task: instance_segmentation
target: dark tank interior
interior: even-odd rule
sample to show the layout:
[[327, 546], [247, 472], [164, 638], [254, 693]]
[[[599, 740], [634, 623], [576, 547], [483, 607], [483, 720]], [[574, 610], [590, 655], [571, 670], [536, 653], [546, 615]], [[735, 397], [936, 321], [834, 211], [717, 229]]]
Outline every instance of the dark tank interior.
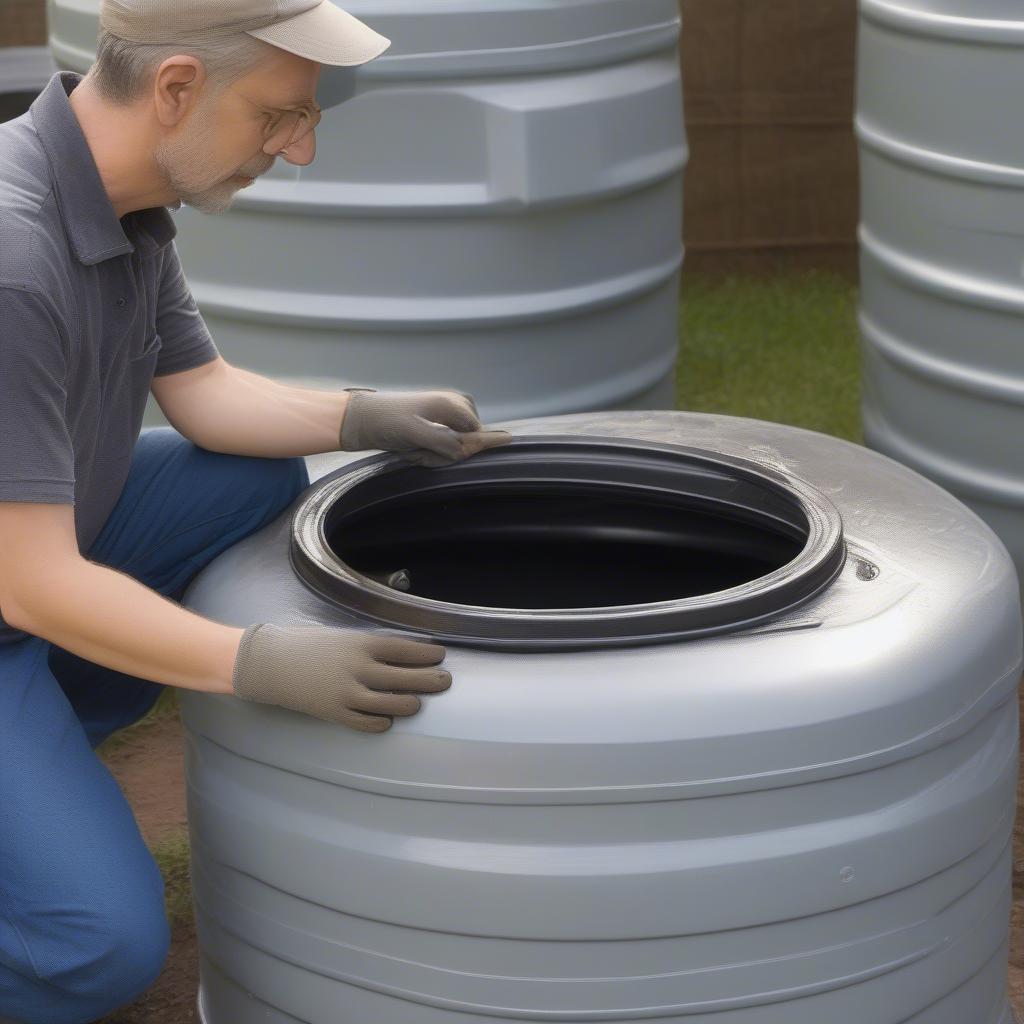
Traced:
[[404, 570], [410, 595], [466, 605], [523, 609], [598, 608], [675, 600], [718, 592], [757, 579], [790, 562], [799, 554], [805, 541], [790, 526], [728, 506], [716, 507], [626, 487], [607, 488], [545, 481], [515, 481], [444, 488], [386, 497], [335, 520], [326, 531], [329, 547], [339, 559], [358, 572], [383, 581]]

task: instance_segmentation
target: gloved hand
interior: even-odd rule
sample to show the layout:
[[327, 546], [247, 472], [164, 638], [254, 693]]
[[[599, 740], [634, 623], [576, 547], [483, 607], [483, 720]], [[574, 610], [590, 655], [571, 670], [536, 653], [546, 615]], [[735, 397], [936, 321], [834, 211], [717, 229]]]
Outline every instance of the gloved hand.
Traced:
[[394, 452], [410, 463], [430, 467], [445, 465], [460, 461], [486, 449], [510, 442], [512, 435], [503, 431], [483, 431], [476, 405], [471, 397], [455, 391], [376, 391], [372, 389], [348, 388], [350, 394], [339, 437], [341, 449], [347, 451], [378, 449]]
[[282, 706], [363, 732], [382, 733], [391, 727], [393, 716], [412, 716], [420, 710], [421, 703], [415, 693], [437, 693], [450, 688], [452, 675], [436, 666], [446, 657], [445, 647], [406, 638], [325, 627], [281, 627], [271, 624], [254, 624], [245, 629], [234, 664], [232, 684], [235, 695], [243, 699]]

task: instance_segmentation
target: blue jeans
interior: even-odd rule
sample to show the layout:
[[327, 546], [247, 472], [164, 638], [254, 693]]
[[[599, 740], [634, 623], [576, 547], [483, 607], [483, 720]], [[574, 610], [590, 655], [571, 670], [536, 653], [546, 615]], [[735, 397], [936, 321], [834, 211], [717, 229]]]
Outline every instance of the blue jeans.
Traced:
[[[31, 1024], [84, 1024], [133, 999], [156, 979], [166, 958], [169, 933], [164, 911], [162, 879], [119, 787], [93, 751], [111, 733], [139, 719], [153, 706], [163, 686], [100, 667], [34, 636], [0, 648], [0, 1016]], [[191, 579], [217, 555], [277, 517], [309, 483], [303, 459], [264, 459], [218, 454], [197, 447], [171, 428], [145, 430], [137, 441], [128, 480], [117, 504], [86, 557], [124, 572], [169, 598], [179, 599]]]

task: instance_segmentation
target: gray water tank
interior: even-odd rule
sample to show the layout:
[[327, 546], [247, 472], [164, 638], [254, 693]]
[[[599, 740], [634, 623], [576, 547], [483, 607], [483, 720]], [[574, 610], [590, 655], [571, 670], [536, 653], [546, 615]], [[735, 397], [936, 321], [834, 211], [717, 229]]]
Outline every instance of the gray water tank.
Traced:
[[40, 46], [0, 47], [0, 121], [10, 120], [24, 113], [47, 82], [56, 69], [48, 49]]
[[1020, 571], [1024, 566], [1024, 281], [1024, 9], [1014, 0], [861, 0], [857, 128], [860, 140], [862, 187], [861, 325], [864, 368], [863, 428], [869, 444], [926, 474], [964, 500], [992, 526], [1007, 545]]
[[[256, 622], [357, 627], [443, 638], [454, 685], [383, 735], [360, 734], [274, 707], [185, 692], [189, 805], [204, 1024], [489, 1024], [499, 1021], [663, 1021], [684, 1024], [1013, 1024], [1006, 992], [1022, 624], [1014, 565], [991, 530], [951, 496], [905, 467], [859, 446], [783, 425], [699, 414], [623, 412], [509, 422], [515, 442], [440, 471], [401, 468], [392, 456], [331, 454], [313, 459], [312, 483], [285, 515], [222, 555], [194, 581], [183, 601], [199, 613], [238, 627]], [[406, 568], [412, 591], [390, 590], [365, 574]]]
[[[197, 300], [225, 359], [278, 378], [318, 378], [379, 387], [455, 387], [473, 394], [485, 419], [607, 408], [675, 408], [674, 368], [677, 348], [683, 169], [687, 158], [678, 51], [680, 20], [677, 0], [407, 0], [352, 0], [343, 6], [394, 41], [388, 53], [355, 72], [356, 95], [326, 113], [318, 132], [318, 158], [306, 169], [279, 160], [275, 170], [238, 196], [231, 212], [214, 218], [186, 208], [177, 215], [181, 259]], [[84, 72], [93, 59], [99, 0], [50, 0], [51, 46], [60, 65]]]

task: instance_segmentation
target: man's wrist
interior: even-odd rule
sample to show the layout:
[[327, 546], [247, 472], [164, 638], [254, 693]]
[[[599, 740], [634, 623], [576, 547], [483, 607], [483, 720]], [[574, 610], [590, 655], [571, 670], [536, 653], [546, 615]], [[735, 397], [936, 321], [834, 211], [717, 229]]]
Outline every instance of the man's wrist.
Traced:
[[229, 694], [234, 693], [234, 677], [239, 651], [247, 629], [230, 628], [219, 654], [219, 670], [217, 674], [217, 685], [210, 692]]

